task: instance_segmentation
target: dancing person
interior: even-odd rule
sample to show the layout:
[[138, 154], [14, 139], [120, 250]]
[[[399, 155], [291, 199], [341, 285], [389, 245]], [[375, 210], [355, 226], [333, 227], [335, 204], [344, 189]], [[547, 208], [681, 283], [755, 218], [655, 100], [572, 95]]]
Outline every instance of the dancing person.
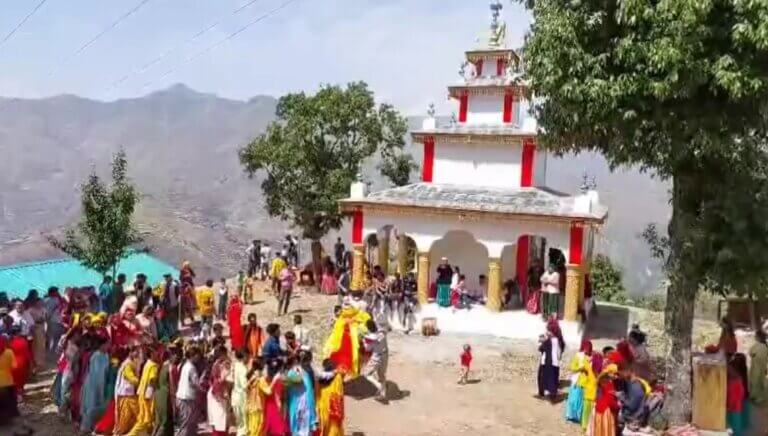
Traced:
[[262, 328], [257, 321], [257, 316], [254, 312], [247, 315], [247, 323], [244, 328], [244, 335], [246, 347], [246, 350], [249, 356], [253, 357], [261, 355], [261, 350], [264, 340], [264, 333]]
[[225, 347], [222, 346], [215, 348], [213, 357], [214, 361], [210, 373], [210, 387], [207, 393], [206, 409], [207, 409], [208, 422], [212, 428], [212, 436], [227, 436], [229, 427], [228, 416], [232, 385], [230, 381], [231, 365], [227, 355], [227, 351]]
[[587, 373], [588, 369], [591, 365], [592, 349], [592, 344], [589, 340], [583, 339], [581, 345], [580, 350], [572, 359], [570, 363], [571, 378], [565, 410], [565, 416], [566, 420], [577, 423], [581, 423], [584, 406], [584, 390], [587, 383]]
[[311, 375], [306, 371], [302, 365], [302, 359], [305, 358], [305, 354], [298, 356], [290, 357], [288, 360], [291, 364], [285, 376], [285, 381], [287, 393], [288, 418], [291, 436], [310, 436], [317, 427], [317, 420], [314, 395], [314, 382]]
[[162, 354], [163, 350], [159, 348], [152, 350], [148, 348], [145, 351], [149, 357], [143, 367], [137, 391], [138, 411], [137, 419], [128, 436], [134, 436], [143, 435], [152, 431], [155, 420], [155, 391], [157, 384], [159, 369], [159, 365], [162, 364]]
[[[271, 394], [271, 386], [262, 378], [263, 367], [263, 363], [260, 357], [253, 357], [251, 367], [248, 371], [247, 376], [247, 397], [245, 402], [246, 422], [246, 436], [263, 436], [264, 407], [263, 403], [265, 395]], [[240, 436], [240, 431], [238, 426], [238, 436]]]
[[94, 344], [96, 349], [90, 356], [85, 383], [83, 385], [81, 396], [81, 416], [80, 429], [82, 432], [89, 433], [94, 430], [96, 423], [106, 410], [109, 399], [107, 392], [108, 372], [110, 367], [109, 354], [108, 356], [109, 342], [108, 337], [98, 337]]
[[234, 352], [235, 360], [232, 369], [232, 376], [233, 380], [232, 384], [231, 399], [232, 410], [234, 415], [237, 432], [237, 436], [248, 436], [247, 413], [246, 400], [247, 402], [248, 380], [248, 369], [246, 365], [246, 354], [244, 350], [237, 350]]
[[617, 416], [620, 405], [614, 387], [614, 379], [616, 378], [618, 371], [616, 364], [609, 364], [604, 368], [602, 372], [598, 377], [598, 383], [597, 398], [595, 404], [595, 408], [588, 433], [592, 436], [617, 436]]
[[728, 363], [727, 372], [726, 412], [726, 421], [729, 434], [736, 436], [745, 436], [746, 426], [744, 420], [744, 402], [747, 397], [746, 388], [736, 366], [732, 360]]
[[460, 355], [460, 377], [458, 383], [462, 385], [467, 384], [470, 367], [472, 359], [471, 346], [468, 344], [464, 344], [462, 352]]
[[135, 423], [138, 416], [138, 409], [137, 390], [140, 380], [138, 374], [140, 366], [140, 349], [137, 347], [131, 350], [128, 356], [122, 364], [118, 372], [115, 390], [116, 400], [116, 420], [114, 430], [116, 434], [125, 434], [129, 432]]
[[8, 346], [6, 336], [0, 335], [0, 425], [4, 425], [10, 423], [14, 418], [19, 416], [17, 397], [12, 372], [15, 362], [14, 352]]
[[197, 405], [198, 391], [200, 383], [197, 367], [202, 357], [200, 349], [196, 347], [192, 347], [187, 351], [186, 360], [181, 369], [180, 375], [175, 397], [175, 407], [177, 428], [174, 436], [196, 436], [198, 423], [200, 414]]
[[318, 432], [319, 436], [344, 436], [344, 387], [343, 374], [336, 371], [334, 362], [330, 359], [326, 359], [322, 361], [323, 371], [318, 374], [318, 383], [319, 391], [317, 401], [318, 419], [319, 427]]
[[44, 368], [46, 363], [46, 334], [45, 330], [46, 312], [43, 300], [36, 295], [28, 299], [29, 305], [27, 312], [32, 323], [31, 330], [32, 341], [33, 367], [36, 370]]
[[268, 361], [266, 378], [262, 379], [259, 384], [259, 388], [263, 399], [264, 417], [262, 428], [264, 436], [285, 436], [289, 434], [289, 427], [285, 417], [285, 412], [282, 401], [284, 388], [280, 372], [282, 369], [282, 362], [278, 359], [272, 359]]
[[368, 319], [366, 323], [366, 328], [368, 332], [363, 339], [364, 349], [370, 353], [370, 357], [366, 365], [364, 372], [365, 377], [377, 388], [377, 401], [383, 402], [387, 402], [386, 379], [386, 374], [388, 363], [388, 353], [389, 353], [386, 335], [383, 331], [379, 330], [373, 320]]
[[59, 340], [64, 332], [64, 328], [62, 322], [62, 315], [65, 305], [63, 298], [59, 295], [59, 291], [57, 287], [50, 287], [44, 301], [44, 305], [46, 316], [46, 350], [49, 352], [55, 352], [59, 344]]
[[242, 322], [243, 303], [238, 294], [234, 294], [229, 302], [229, 307], [227, 313], [227, 319], [229, 327], [230, 341], [232, 350], [240, 350], [245, 348], [245, 340]]
[[174, 367], [179, 365], [182, 359], [181, 350], [177, 347], [170, 347], [169, 352], [170, 358], [163, 363], [158, 374], [157, 383], [157, 387], [154, 394], [154, 420], [152, 436], [173, 436], [174, 428], [174, 413], [171, 401], [172, 387], [172, 372]]

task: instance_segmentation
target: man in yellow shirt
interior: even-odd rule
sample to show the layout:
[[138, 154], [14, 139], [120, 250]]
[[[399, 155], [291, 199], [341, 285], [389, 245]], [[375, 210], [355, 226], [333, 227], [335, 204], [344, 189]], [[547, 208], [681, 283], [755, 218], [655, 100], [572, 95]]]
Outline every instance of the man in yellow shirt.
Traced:
[[272, 262], [270, 270], [270, 276], [272, 280], [272, 289], [276, 296], [279, 296], [280, 292], [280, 274], [283, 269], [287, 267], [287, 263], [284, 257], [286, 256], [282, 252], [277, 254], [275, 258]]
[[195, 292], [196, 304], [201, 318], [203, 331], [207, 333], [211, 330], [215, 308], [215, 296], [213, 288], [213, 280], [209, 279], [204, 286], [197, 288]]

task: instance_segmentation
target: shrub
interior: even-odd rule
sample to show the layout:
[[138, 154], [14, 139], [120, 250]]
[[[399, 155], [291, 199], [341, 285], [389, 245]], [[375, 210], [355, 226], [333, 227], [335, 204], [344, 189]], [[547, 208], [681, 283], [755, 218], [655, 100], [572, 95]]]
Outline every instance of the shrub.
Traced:
[[622, 281], [622, 274], [621, 270], [614, 266], [609, 257], [599, 253], [592, 262], [590, 272], [590, 278], [594, 297], [598, 300], [617, 303], [625, 303], [627, 299], [626, 291]]

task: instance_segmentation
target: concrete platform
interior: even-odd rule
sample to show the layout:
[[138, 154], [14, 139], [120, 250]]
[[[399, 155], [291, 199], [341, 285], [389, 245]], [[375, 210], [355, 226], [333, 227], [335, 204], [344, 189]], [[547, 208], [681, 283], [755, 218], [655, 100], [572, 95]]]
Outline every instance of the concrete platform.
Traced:
[[[469, 310], [440, 307], [433, 303], [422, 307], [416, 315], [415, 329], [420, 330], [421, 326], [421, 320], [425, 318], [437, 318], [437, 328], [442, 332], [485, 335], [513, 339], [537, 341], [540, 334], [545, 333], [545, 323], [539, 315], [532, 315], [524, 310], [507, 311], [498, 313], [490, 311], [483, 306], [475, 306]], [[559, 321], [566, 343], [578, 344], [582, 338], [583, 326], [580, 322]], [[389, 316], [391, 328], [402, 331], [403, 327], [396, 317]]]

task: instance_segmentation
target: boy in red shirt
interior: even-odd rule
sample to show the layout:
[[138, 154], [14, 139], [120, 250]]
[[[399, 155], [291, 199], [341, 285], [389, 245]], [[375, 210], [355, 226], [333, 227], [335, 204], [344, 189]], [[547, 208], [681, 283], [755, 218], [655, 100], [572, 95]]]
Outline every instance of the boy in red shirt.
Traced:
[[463, 347], [463, 351], [460, 356], [460, 362], [461, 364], [459, 384], [466, 384], [468, 380], [468, 376], [472, 359], [471, 348], [469, 344], [465, 344]]

